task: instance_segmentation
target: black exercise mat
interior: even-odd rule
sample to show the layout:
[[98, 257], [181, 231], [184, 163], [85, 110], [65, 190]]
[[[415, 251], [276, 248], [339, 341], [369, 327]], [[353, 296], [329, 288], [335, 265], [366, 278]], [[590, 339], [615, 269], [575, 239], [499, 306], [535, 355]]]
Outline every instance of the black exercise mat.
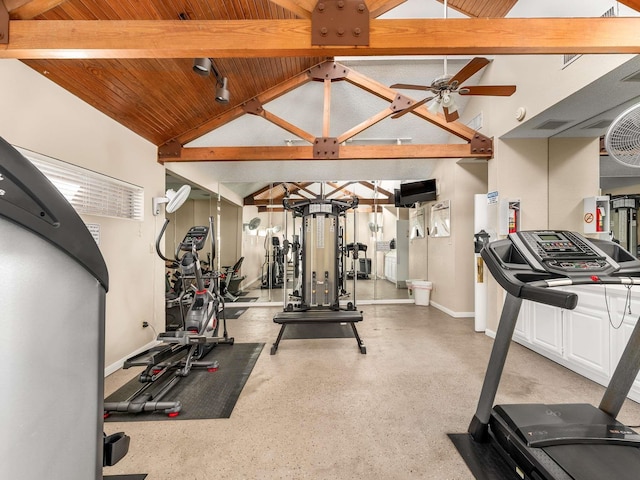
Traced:
[[103, 476], [103, 480], [144, 480], [147, 476], [147, 474], [127, 474], [125, 475], [105, 475]]
[[239, 318], [242, 314], [246, 312], [248, 308], [246, 307], [225, 307], [224, 311], [224, 315], [226, 319], [235, 319]]
[[[181, 400], [182, 408], [178, 417], [170, 418], [162, 412], [145, 412], [134, 414], [113, 412], [105, 421], [137, 421], [205, 419], [229, 418], [240, 394], [263, 348], [264, 343], [237, 343], [233, 345], [222, 344], [215, 347], [204, 359], [206, 360], [215, 359], [219, 361], [219, 369], [215, 372], [209, 372], [204, 369], [193, 369], [188, 376], [181, 379], [174, 388], [170, 390], [162, 400], [167, 401]], [[105, 401], [112, 402], [123, 401], [136, 391], [140, 386], [137, 376], [108, 397]]]
[[467, 465], [471, 472], [477, 480], [510, 480], [519, 479], [514, 470], [500, 454], [491, 443], [478, 443], [474, 441], [469, 434], [448, 434], [449, 438], [452, 442]]
[[286, 328], [283, 335], [282, 339], [301, 339], [324, 338], [355, 338], [351, 324], [331, 323], [313, 324], [315, 323], [308, 323], [306, 324], [287, 324]]

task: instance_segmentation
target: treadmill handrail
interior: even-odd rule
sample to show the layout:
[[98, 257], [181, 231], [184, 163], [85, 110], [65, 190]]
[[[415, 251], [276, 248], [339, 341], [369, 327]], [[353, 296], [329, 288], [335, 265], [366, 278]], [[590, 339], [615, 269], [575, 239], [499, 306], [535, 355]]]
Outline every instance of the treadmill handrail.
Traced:
[[492, 275], [501, 286], [509, 293], [515, 297], [562, 308], [569, 309], [574, 309], [577, 305], [578, 295], [572, 292], [558, 290], [548, 289], [549, 284], [545, 285], [539, 281], [534, 283], [526, 283], [518, 279], [516, 275], [519, 271], [514, 271], [507, 273], [509, 271], [500, 266], [501, 262], [497, 259], [492, 250], [486, 246], [481, 250], [481, 255]]

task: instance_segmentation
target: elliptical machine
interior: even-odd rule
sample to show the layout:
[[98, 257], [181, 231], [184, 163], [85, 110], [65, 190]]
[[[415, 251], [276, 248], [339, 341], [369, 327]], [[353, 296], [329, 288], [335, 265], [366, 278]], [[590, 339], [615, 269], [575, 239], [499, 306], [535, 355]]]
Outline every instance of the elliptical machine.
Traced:
[[[212, 270], [207, 274], [203, 274], [198, 252], [203, 248], [211, 231], [211, 257], [215, 260], [215, 240], [213, 220], [210, 216], [208, 226], [199, 226], [191, 227], [176, 249], [173, 261], [163, 255], [160, 249], [160, 243], [169, 222], [167, 218], [156, 241], [156, 253], [167, 262], [176, 262], [181, 270], [182, 292], [178, 300], [181, 312], [182, 327], [175, 331], [160, 333], [156, 338], [163, 343], [124, 361], [123, 369], [127, 369], [134, 366], [145, 366], [145, 370], [139, 376], [139, 380], [143, 385], [125, 401], [104, 403], [105, 416], [112, 412], [136, 413], [154, 411], [162, 411], [172, 417], [177, 416], [182, 406], [180, 400], [162, 402], [161, 399], [176, 385], [181, 378], [187, 376], [193, 368], [205, 368], [212, 373], [218, 370], [218, 360], [201, 360], [218, 343], [234, 344], [234, 338], [228, 336], [225, 317], [223, 313], [223, 337], [218, 337], [219, 321], [219, 314], [224, 308], [224, 299], [218, 292], [218, 284], [219, 273]], [[188, 294], [191, 289], [192, 299], [188, 309], [185, 313], [182, 298]], [[193, 282], [188, 290], [186, 281]]]

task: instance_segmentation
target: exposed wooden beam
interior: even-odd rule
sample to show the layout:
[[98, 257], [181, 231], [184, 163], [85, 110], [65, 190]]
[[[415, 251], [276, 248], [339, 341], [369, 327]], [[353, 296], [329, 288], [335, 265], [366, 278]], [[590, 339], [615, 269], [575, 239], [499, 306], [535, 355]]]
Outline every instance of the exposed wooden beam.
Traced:
[[371, 183], [367, 181], [360, 181], [361, 184], [368, 187], [369, 188], [373, 191], [376, 191], [390, 198], [394, 196], [394, 194], [390, 192], [379, 186], [376, 187], [376, 186]]
[[341, 186], [339, 184], [332, 182], [327, 182], [330, 186], [334, 187], [334, 190], [326, 194], [326, 197], [330, 197], [332, 195], [341, 191], [341, 190], [345, 190], [344, 194], [345, 192], [348, 196], [352, 196], [355, 194], [349, 190], [345, 188], [356, 182], [350, 181], [352, 182], [348, 182]]
[[316, 0], [269, 0], [272, 2], [290, 11], [300, 18], [311, 19], [311, 13], [316, 4]]
[[274, 187], [279, 185], [283, 183], [284, 182], [275, 182], [277, 183], [270, 184], [260, 189], [245, 197], [244, 197], [243, 201], [244, 205], [253, 205], [254, 203], [253, 204], [254, 197], [266, 192], [267, 191]]
[[[311, 17], [311, 13], [317, 4], [317, 0], [269, 0], [290, 11], [299, 17], [310, 19]], [[407, 0], [368, 0], [366, 2], [371, 18], [375, 18], [383, 14], [401, 4]]]
[[[164, 156], [158, 161], [165, 162], [188, 162], [241, 161], [263, 161], [274, 160], [283, 161], [314, 160], [313, 147], [309, 146], [274, 147], [262, 146], [250, 147], [199, 147], [181, 148], [179, 156]], [[435, 158], [492, 158], [492, 152], [472, 152], [471, 144], [440, 144], [430, 145], [408, 144], [406, 145], [381, 145], [371, 146], [359, 145], [341, 146], [339, 150], [339, 159], [372, 159]]]
[[407, 0], [370, 0], [366, 2], [368, 7], [371, 18], [376, 18], [381, 15], [404, 3]]
[[194, 20], [185, 22], [178, 20], [66, 21], [11, 20], [10, 25], [10, 40], [7, 46], [0, 47], [0, 58], [36, 59], [117, 58], [188, 58], [208, 56], [219, 58], [253, 57], [368, 55], [436, 55], [606, 53], [640, 53], [640, 17], [608, 18], [543, 18], [407, 19], [371, 19], [370, 46], [311, 46], [310, 20]]
[[[445, 118], [440, 114], [431, 114], [424, 105], [415, 109], [411, 112], [452, 134], [469, 142], [473, 137], [476, 131], [459, 122], [446, 122]], [[376, 81], [371, 79], [352, 69], [349, 69], [345, 79], [354, 85], [368, 92], [386, 100], [393, 102], [397, 94], [396, 91]], [[392, 111], [383, 111], [389, 114], [396, 113]], [[376, 117], [370, 120], [375, 121]], [[345, 132], [344, 136], [350, 133]]]
[[27, 20], [32, 19], [66, 2], [68, 0], [4, 0], [4, 4], [9, 12], [12, 19]]
[[[394, 203], [394, 200], [390, 198], [388, 199], [380, 199], [360, 198], [359, 196], [358, 205], [389, 205]], [[261, 212], [265, 212], [269, 211], [274, 212], [280, 212], [284, 210], [279, 207], [268, 207], [273, 204], [271, 204], [266, 201], [257, 201], [258, 211]]]
[[627, 6], [628, 7], [633, 9], [637, 11], [640, 11], [640, 0], [619, 0], [619, 2]]
[[[504, 17], [518, 1], [516, 0], [448, 0], [448, 7], [460, 12], [471, 17]], [[437, 0], [442, 4], [444, 0]]]
[[[240, 105], [226, 111], [217, 117], [206, 121], [197, 128], [189, 131], [182, 134], [176, 139], [183, 145], [225, 124], [242, 116], [245, 112], [242, 105]], [[305, 71], [261, 93], [254, 98], [262, 104], [265, 104], [311, 81], [307, 71]]]

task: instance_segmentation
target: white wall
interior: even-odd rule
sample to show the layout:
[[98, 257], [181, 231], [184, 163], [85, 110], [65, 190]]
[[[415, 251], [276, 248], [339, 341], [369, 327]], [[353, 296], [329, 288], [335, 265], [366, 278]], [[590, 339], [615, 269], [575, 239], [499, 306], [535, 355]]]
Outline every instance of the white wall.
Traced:
[[164, 298], [163, 265], [152, 250], [159, 223], [151, 212], [151, 197], [164, 193], [165, 169], [157, 164], [156, 147], [16, 60], [0, 60], [0, 103], [3, 114], [0, 118], [0, 135], [10, 143], [144, 187], [145, 217], [143, 222], [88, 216], [83, 218], [86, 222], [100, 224], [100, 248], [109, 270], [110, 284], [106, 307], [106, 366], [112, 365], [153, 340], [154, 334], [150, 328], [142, 329], [143, 320], [152, 323], [157, 331], [164, 330]]

